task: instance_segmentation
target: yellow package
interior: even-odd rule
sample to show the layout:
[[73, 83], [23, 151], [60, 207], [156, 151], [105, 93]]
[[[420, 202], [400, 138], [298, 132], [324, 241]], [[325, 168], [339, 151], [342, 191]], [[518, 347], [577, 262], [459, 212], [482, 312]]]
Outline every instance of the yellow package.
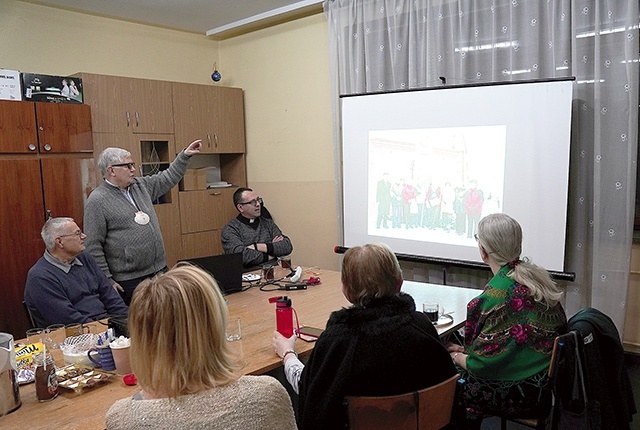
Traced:
[[17, 379], [19, 384], [23, 384], [35, 381], [35, 369], [33, 366], [33, 361], [32, 356], [43, 351], [44, 347], [41, 342], [30, 344], [22, 344], [15, 347], [17, 369], [18, 371]]

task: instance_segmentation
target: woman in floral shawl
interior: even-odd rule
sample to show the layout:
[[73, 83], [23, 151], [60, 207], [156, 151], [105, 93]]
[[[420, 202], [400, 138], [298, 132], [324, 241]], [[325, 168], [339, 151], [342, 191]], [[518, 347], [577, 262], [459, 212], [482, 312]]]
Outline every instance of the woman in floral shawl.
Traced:
[[518, 222], [505, 214], [490, 214], [479, 222], [476, 238], [483, 261], [489, 265], [494, 275], [481, 294], [468, 303], [464, 345], [449, 344], [447, 348], [466, 382], [463, 396], [470, 428], [479, 427], [484, 415], [496, 414], [523, 417], [535, 417], [541, 399], [542, 389], [547, 381], [547, 375], [554, 338], [563, 332], [566, 326], [566, 316], [560, 301], [562, 294], [551, 279], [546, 270], [529, 262], [526, 258], [520, 260], [522, 231]]

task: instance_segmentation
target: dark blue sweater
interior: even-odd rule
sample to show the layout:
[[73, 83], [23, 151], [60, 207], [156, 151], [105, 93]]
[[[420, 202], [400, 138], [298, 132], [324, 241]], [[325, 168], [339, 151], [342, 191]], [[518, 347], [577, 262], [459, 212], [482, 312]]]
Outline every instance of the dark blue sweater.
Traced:
[[32, 314], [35, 324], [41, 327], [45, 327], [51, 324], [59, 324], [82, 323], [101, 319], [112, 315], [128, 313], [128, 308], [119, 295], [112, 287], [113, 282], [108, 279], [98, 266], [94, 258], [88, 252], [83, 252], [76, 257], [82, 265], [73, 264], [68, 273], [53, 265], [42, 256], [28, 272], [24, 295], [24, 299]]

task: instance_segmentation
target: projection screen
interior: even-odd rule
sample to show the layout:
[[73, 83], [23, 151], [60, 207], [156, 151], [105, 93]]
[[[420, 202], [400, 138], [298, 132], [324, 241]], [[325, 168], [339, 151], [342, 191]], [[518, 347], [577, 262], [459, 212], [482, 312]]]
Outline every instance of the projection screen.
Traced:
[[559, 79], [473, 86], [438, 87], [432, 89], [341, 97], [342, 122], [344, 237], [346, 247], [382, 241], [398, 253], [476, 262], [481, 261], [474, 236], [479, 218], [494, 212], [507, 213], [519, 221], [523, 229], [523, 255], [549, 270], [563, 271], [567, 217], [572, 92], [573, 80]]

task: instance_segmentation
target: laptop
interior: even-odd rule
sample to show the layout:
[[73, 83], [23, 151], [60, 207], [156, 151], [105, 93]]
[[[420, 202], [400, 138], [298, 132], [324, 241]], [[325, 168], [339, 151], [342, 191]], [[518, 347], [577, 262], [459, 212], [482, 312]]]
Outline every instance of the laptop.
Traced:
[[225, 254], [182, 260], [198, 266], [211, 274], [218, 284], [220, 289], [224, 295], [242, 291], [243, 258], [241, 253]]

